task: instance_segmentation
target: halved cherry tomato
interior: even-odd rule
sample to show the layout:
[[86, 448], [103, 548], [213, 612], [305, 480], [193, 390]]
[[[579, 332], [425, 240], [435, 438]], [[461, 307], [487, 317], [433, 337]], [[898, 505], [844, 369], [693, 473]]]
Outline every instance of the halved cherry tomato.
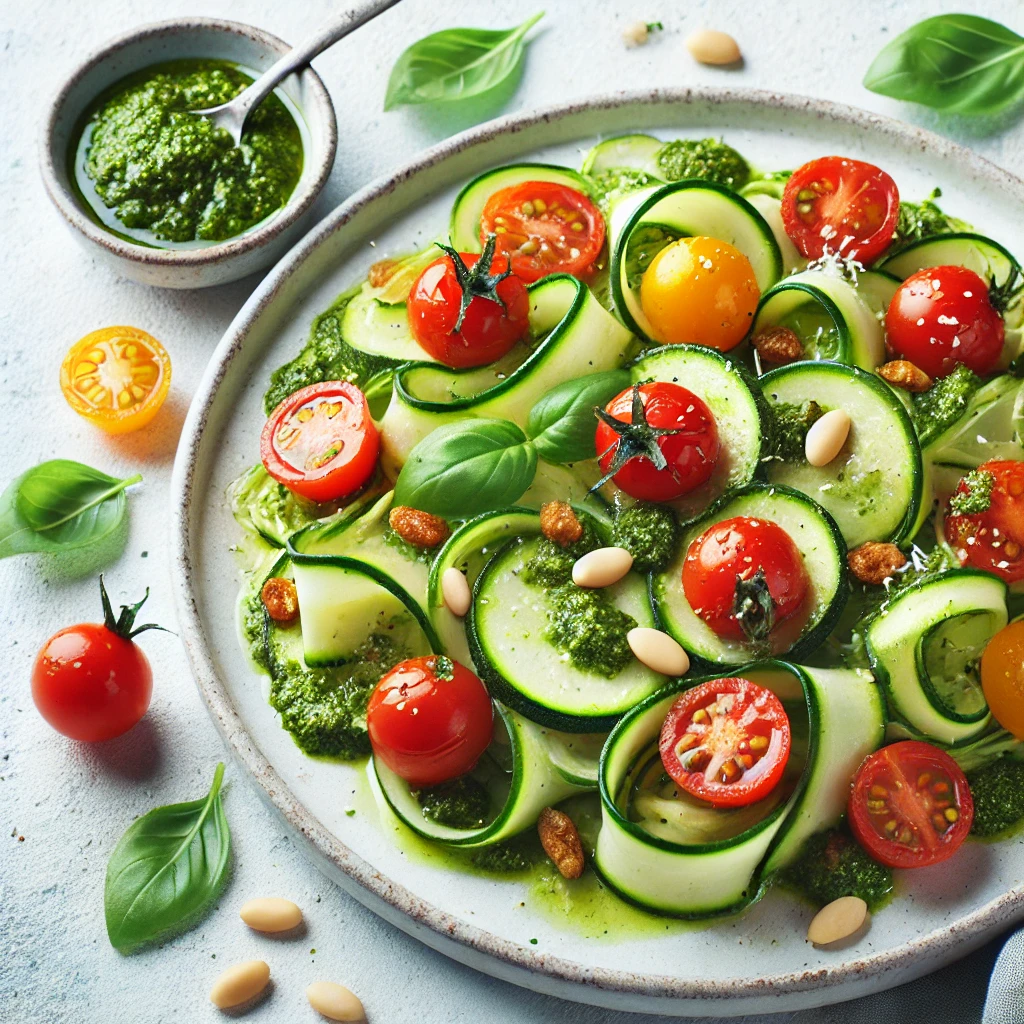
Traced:
[[981, 683], [986, 701], [993, 716], [1002, 727], [1018, 738], [1024, 738], [1024, 619], [1010, 623], [992, 637], [986, 646], [980, 662]]
[[990, 302], [988, 286], [979, 275], [962, 266], [941, 266], [923, 269], [909, 276], [895, 292], [887, 311], [885, 323], [888, 344], [894, 355], [912, 362], [933, 378], [945, 377], [961, 362], [980, 376], [994, 371], [1003, 349], [1005, 328], [1003, 319]]
[[146, 714], [152, 695], [152, 672], [147, 657], [134, 641], [135, 636], [146, 629], [159, 628], [150, 624], [136, 627], [133, 620], [147, 597], [133, 606], [122, 606], [120, 615], [115, 619], [101, 577], [100, 584], [104, 615], [104, 624], [83, 623], [60, 630], [45, 643], [37, 656], [32, 675], [32, 697], [41, 715], [55, 730], [75, 740], [94, 742], [112, 739], [131, 729]]
[[[686, 388], [670, 382], [653, 382], [624, 390], [608, 403], [596, 429], [595, 442], [601, 467], [623, 491], [638, 499], [652, 501], [669, 501], [693, 491], [711, 476], [719, 456], [719, 438], [714, 416], [704, 401]], [[639, 398], [639, 423], [634, 417], [635, 393]], [[662, 469], [654, 461], [659, 452]]]
[[271, 476], [297, 494], [316, 502], [329, 502], [353, 493], [363, 486], [374, 472], [379, 449], [379, 435], [362, 392], [349, 382], [333, 381], [306, 386], [279, 403], [265, 424], [261, 436], [260, 447], [263, 464]]
[[584, 193], [564, 185], [541, 181], [530, 181], [498, 190], [488, 198], [481, 215], [481, 242], [494, 232], [497, 236], [499, 249], [510, 257], [513, 272], [524, 281], [533, 282], [552, 273], [586, 274], [599, 255], [605, 239], [604, 218]]
[[61, 363], [60, 384], [63, 395], [74, 411], [112, 435], [137, 430], [151, 422], [167, 397], [171, 380], [171, 365], [169, 355], [159, 341], [144, 331], [131, 326], [114, 326], [91, 332], [73, 345]]
[[[434, 358], [452, 368], [474, 367], [491, 363], [505, 355], [529, 331], [529, 298], [525, 284], [518, 277], [508, 274], [508, 259], [500, 255], [492, 257], [485, 248], [485, 255], [463, 253], [443, 256], [423, 270], [413, 285], [407, 301], [410, 329], [417, 342]], [[468, 288], [468, 304], [462, 313], [463, 296]], [[461, 261], [463, 267], [456, 269], [455, 258]]]
[[484, 685], [474, 673], [459, 663], [440, 654], [406, 660], [395, 667], [379, 681], [370, 698], [367, 711], [368, 732], [374, 755], [414, 788], [433, 786], [461, 776], [472, 769], [491, 741], [493, 721], [492, 701]]
[[[712, 526], [691, 543], [686, 555], [682, 572], [684, 594], [694, 613], [722, 638], [764, 639], [774, 626], [798, 612], [803, 606], [809, 586], [809, 579], [800, 553], [789, 534], [776, 523], [765, 519], [740, 516], [724, 520]], [[770, 612], [765, 614], [764, 603], [770, 604]]]
[[728, 243], [714, 238], [697, 236], [678, 239], [657, 253], [641, 279], [640, 294], [641, 305], [657, 340], [668, 344], [688, 343], [705, 345], [723, 351], [731, 349], [741, 342], [749, 331], [760, 297], [760, 288], [748, 257]]
[[911, 868], [933, 865], [949, 858], [962, 844], [970, 830], [974, 814], [973, 802], [966, 777], [952, 757], [930, 743], [908, 740], [888, 745], [868, 756], [858, 769], [849, 798], [848, 817], [854, 835], [871, 856], [890, 867]]
[[823, 256], [826, 246], [830, 252], [854, 259], [865, 265], [874, 261], [891, 243], [896, 225], [899, 207], [899, 194], [896, 184], [888, 174], [876, 166], [862, 161], [836, 156], [815, 159], [795, 170], [784, 188], [781, 210], [785, 230], [800, 252], [810, 260]]
[[[944, 521], [944, 531], [947, 542], [954, 548], [962, 564], [989, 571], [1011, 584], [1024, 579], [1024, 462], [992, 459], [978, 467], [978, 474], [991, 474], [990, 506], [986, 512], [967, 515], [947, 514]], [[971, 489], [966, 481], [961, 479], [956, 493], [964, 493]]]
[[753, 803], [767, 796], [782, 778], [791, 750], [791, 729], [784, 707], [773, 692], [746, 679], [733, 677], [708, 681], [686, 691], [672, 704], [661, 730], [659, 748], [665, 770], [676, 783], [693, 796], [719, 807], [735, 807]]

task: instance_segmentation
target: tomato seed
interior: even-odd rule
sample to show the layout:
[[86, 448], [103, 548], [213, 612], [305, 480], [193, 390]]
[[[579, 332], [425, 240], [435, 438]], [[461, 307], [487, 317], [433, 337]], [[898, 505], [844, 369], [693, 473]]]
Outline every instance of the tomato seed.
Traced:
[[750, 739], [749, 745], [750, 750], [756, 753], [762, 753], [767, 750], [769, 743], [768, 737], [762, 736], [755, 736]]
[[923, 788], [927, 786], [931, 781], [931, 775], [928, 773], [922, 773], [918, 778], [917, 783], [918, 787]]
[[878, 784], [871, 785], [870, 794], [871, 796], [881, 798], [887, 798], [889, 794], [887, 788]]
[[954, 807], [950, 807], [944, 810], [944, 816], [947, 821], [951, 823], [955, 823], [959, 817], [958, 811]]
[[709, 721], [709, 715], [706, 709], [699, 709], [692, 715], [692, 722], [699, 724], [703, 724]]

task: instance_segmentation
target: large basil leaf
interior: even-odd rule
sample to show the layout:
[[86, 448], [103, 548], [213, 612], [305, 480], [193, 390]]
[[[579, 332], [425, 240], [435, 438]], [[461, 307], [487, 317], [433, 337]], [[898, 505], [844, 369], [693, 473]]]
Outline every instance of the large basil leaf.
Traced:
[[454, 28], [436, 32], [414, 43], [401, 54], [392, 69], [387, 88], [384, 109], [389, 110], [402, 105], [469, 98], [491, 90], [510, 76], [520, 65], [525, 49], [525, 34], [543, 16], [541, 12], [514, 28], [506, 30], [489, 30], [466, 28]]
[[45, 462], [29, 470], [11, 483], [0, 496], [0, 558], [22, 553], [63, 551], [98, 542], [117, 529], [124, 517], [127, 507], [126, 488], [142, 479], [140, 475], [119, 479], [74, 461], [58, 459]]
[[876, 57], [864, 78], [865, 87], [879, 94], [961, 114], [992, 114], [1019, 102], [1024, 96], [1024, 38], [996, 22], [971, 14], [949, 14], [926, 19], [916, 24], [891, 41]]
[[449, 519], [463, 519], [512, 504], [520, 498], [533, 481], [537, 464], [537, 452], [518, 426], [508, 421], [496, 419], [473, 419], [438, 427], [413, 448], [397, 479], [393, 504], [410, 506]]
[[544, 394], [533, 407], [528, 417], [527, 432], [541, 458], [550, 463], [561, 464], [596, 458], [595, 435], [597, 424], [594, 412], [595, 406], [603, 406], [630, 385], [630, 374], [625, 370], [610, 370], [563, 382]]
[[230, 859], [230, 834], [220, 795], [225, 765], [218, 764], [209, 794], [200, 800], [154, 808], [131, 825], [116, 846], [107, 867], [104, 898], [107, 931], [112, 946], [126, 953], [169, 932], [184, 930], [197, 922], [219, 894], [227, 876]]

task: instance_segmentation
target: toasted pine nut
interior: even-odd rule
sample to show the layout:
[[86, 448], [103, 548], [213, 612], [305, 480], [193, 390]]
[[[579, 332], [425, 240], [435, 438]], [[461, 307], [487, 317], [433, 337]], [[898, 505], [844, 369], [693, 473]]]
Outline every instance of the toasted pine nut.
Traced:
[[632, 555], [625, 549], [620, 547], [604, 547], [592, 551], [584, 555], [574, 563], [572, 571], [573, 583], [580, 587], [592, 589], [607, 587], [621, 580], [631, 568], [633, 561]]
[[686, 45], [693, 58], [702, 64], [717, 65], [728, 65], [737, 63], [743, 58], [735, 38], [726, 33], [714, 30], [703, 29], [694, 32], [686, 39]]
[[634, 47], [643, 45], [647, 43], [649, 38], [650, 32], [646, 22], [638, 21], [629, 24], [624, 28], [622, 34], [627, 46]]
[[445, 605], [453, 614], [460, 618], [465, 617], [469, 610], [472, 600], [472, 595], [467, 579], [461, 571], [454, 567], [448, 567], [442, 575], [441, 582], [442, 595]]
[[233, 965], [219, 975], [210, 992], [210, 1001], [220, 1009], [228, 1009], [242, 1004], [252, 999], [264, 990], [269, 981], [270, 975], [269, 965], [261, 960], [252, 960]]
[[834, 409], [826, 413], [813, 423], [807, 433], [805, 441], [805, 457], [812, 466], [819, 467], [827, 465], [836, 458], [846, 441], [851, 427], [851, 418], [844, 409]]
[[333, 982], [319, 981], [309, 985], [306, 990], [307, 998], [312, 1008], [330, 1020], [352, 1022], [365, 1021], [365, 1012], [361, 1001], [346, 987]]
[[302, 910], [294, 902], [282, 898], [270, 897], [249, 900], [240, 908], [240, 917], [249, 927], [257, 931], [271, 933], [288, 931], [298, 926], [303, 920]]
[[864, 900], [855, 896], [844, 896], [833, 901], [820, 910], [810, 923], [807, 934], [808, 940], [815, 945], [820, 946], [838, 942], [855, 934], [864, 924], [868, 916], [867, 906]]
[[671, 636], [660, 630], [647, 627], [635, 627], [627, 632], [626, 639], [636, 658], [653, 671], [669, 676], [675, 677], [684, 675], [689, 670], [689, 659], [687, 653]]

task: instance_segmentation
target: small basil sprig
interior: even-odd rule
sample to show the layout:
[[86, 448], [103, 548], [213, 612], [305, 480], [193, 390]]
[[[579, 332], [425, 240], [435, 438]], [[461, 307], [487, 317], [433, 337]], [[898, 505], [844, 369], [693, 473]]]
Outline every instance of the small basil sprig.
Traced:
[[127, 507], [126, 488], [142, 479], [140, 475], [119, 479], [80, 463], [69, 460], [57, 459], [41, 463], [15, 479], [0, 496], [0, 558], [23, 553], [58, 552], [96, 543], [115, 531], [123, 520]]
[[210, 791], [204, 798], [189, 802], [157, 807], [135, 821], [121, 837], [108, 862], [104, 896], [106, 925], [111, 945], [125, 953], [169, 933], [179, 931], [196, 924], [217, 897], [227, 877], [230, 860], [230, 834], [220, 795], [225, 765], [218, 764]]
[[610, 370], [563, 382], [545, 393], [532, 408], [528, 418], [526, 431], [541, 458], [550, 463], [563, 464], [596, 458], [595, 439], [596, 422], [594, 410], [596, 406], [604, 407], [612, 398], [630, 386], [630, 376], [627, 370]]
[[489, 91], [505, 81], [520, 66], [525, 50], [525, 37], [530, 28], [544, 15], [542, 11], [513, 29], [491, 30], [467, 28], [451, 28], [431, 34], [413, 44], [400, 55], [393, 68], [388, 83], [384, 107], [386, 111], [402, 105], [470, 98]]
[[520, 498], [533, 481], [537, 465], [537, 452], [518, 425], [499, 419], [473, 419], [438, 427], [413, 448], [397, 479], [394, 496], [394, 505], [405, 505], [449, 519], [462, 519], [513, 503]]
[[948, 14], [926, 19], [912, 26], [885, 46], [872, 63], [864, 78], [865, 88], [880, 94], [950, 112], [972, 115], [997, 113], [1024, 99], [1024, 38], [997, 22], [971, 14]]

